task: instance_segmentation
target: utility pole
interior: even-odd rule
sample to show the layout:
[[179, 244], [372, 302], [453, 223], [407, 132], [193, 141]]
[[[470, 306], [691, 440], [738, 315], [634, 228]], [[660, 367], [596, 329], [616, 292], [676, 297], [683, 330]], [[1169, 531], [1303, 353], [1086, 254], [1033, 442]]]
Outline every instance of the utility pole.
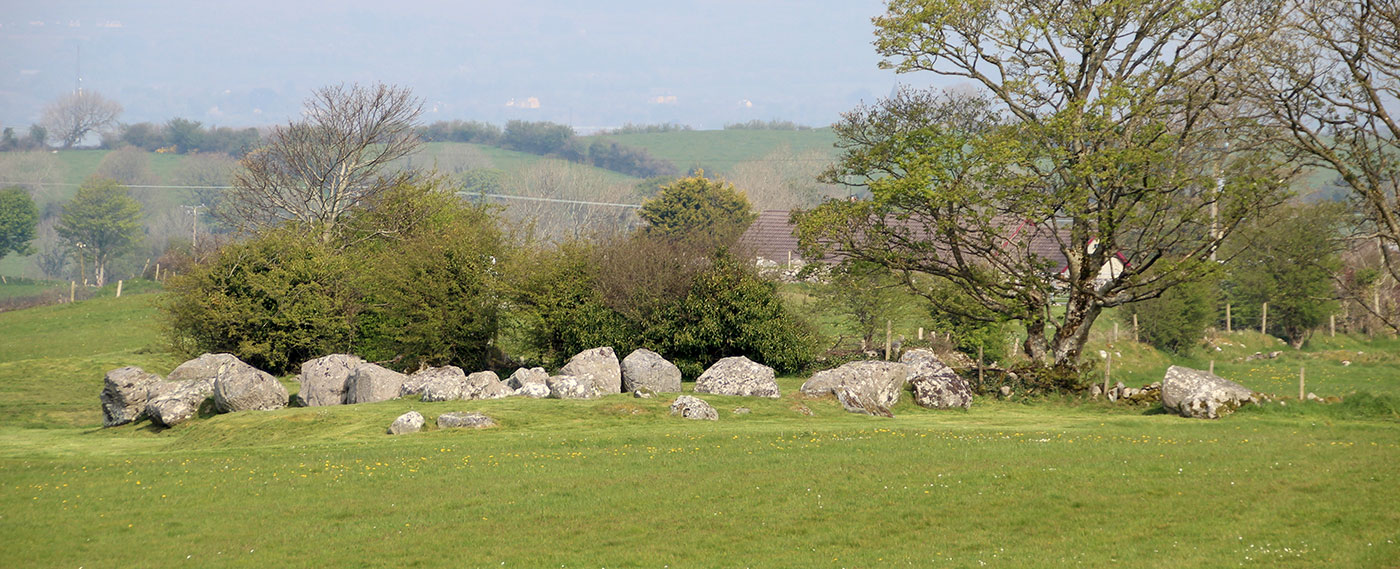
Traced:
[[192, 254], [197, 248], [197, 221], [199, 209], [206, 206], [199, 205], [189, 206], [187, 205], [182, 207], [191, 214], [192, 224], [191, 248]]

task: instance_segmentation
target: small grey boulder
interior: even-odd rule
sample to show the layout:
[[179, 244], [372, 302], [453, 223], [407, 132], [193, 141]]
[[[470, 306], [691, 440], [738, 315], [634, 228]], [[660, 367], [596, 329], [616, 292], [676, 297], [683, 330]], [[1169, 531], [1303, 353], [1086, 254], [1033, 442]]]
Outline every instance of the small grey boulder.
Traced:
[[687, 419], [702, 420], [718, 420], [718, 414], [716, 410], [706, 402], [698, 398], [688, 395], [681, 395], [670, 405], [670, 413], [673, 415], [679, 415]]
[[600, 347], [581, 352], [572, 357], [567, 364], [559, 370], [558, 375], [579, 377], [589, 380], [601, 394], [622, 393], [622, 381], [620, 364], [612, 347]]
[[722, 358], [704, 371], [696, 381], [695, 392], [700, 393], [777, 398], [781, 395], [775, 379], [775, 373], [772, 368], [752, 361], [743, 356]]
[[491, 371], [474, 372], [466, 376], [461, 399], [496, 399], [510, 396], [514, 391], [501, 381], [495, 372]]
[[514, 390], [519, 390], [526, 385], [531, 384], [545, 385], [549, 375], [542, 367], [526, 368], [521, 367], [516, 370], [506, 381], [507, 386]]
[[151, 388], [160, 386], [161, 378], [134, 366], [130, 366], [108, 371], [104, 377], [104, 386], [100, 396], [104, 418], [104, 426], [115, 426], [125, 424], [136, 420], [143, 416]]
[[645, 349], [636, 349], [621, 361], [622, 386], [624, 390], [632, 392], [645, 387], [655, 393], [680, 392], [682, 375], [678, 367], [655, 352]]
[[397, 417], [387, 430], [388, 434], [393, 435], [412, 433], [420, 431], [425, 424], [425, 419], [418, 411], [410, 411]]
[[915, 349], [907, 352], [900, 358], [909, 368], [909, 381], [914, 390], [914, 402], [921, 407], [935, 409], [970, 408], [973, 396], [970, 386], [948, 366], [929, 350]]
[[473, 428], [477, 429], [493, 427], [497, 425], [491, 418], [483, 414], [474, 412], [451, 412], [440, 415], [436, 421], [439, 428]]

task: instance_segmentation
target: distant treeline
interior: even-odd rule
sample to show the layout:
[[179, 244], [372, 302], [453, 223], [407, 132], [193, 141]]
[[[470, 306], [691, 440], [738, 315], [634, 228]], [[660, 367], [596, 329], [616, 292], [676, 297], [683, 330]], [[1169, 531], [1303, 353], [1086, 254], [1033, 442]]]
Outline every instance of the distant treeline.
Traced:
[[755, 119], [746, 122], [726, 124], [724, 130], [775, 130], [798, 131], [811, 130], [812, 127], [795, 123], [791, 121], [773, 119], [775, 120], [764, 121]]
[[118, 148], [124, 146], [131, 146], [154, 152], [187, 154], [192, 153], [223, 153], [236, 157], [240, 157], [261, 145], [261, 136], [256, 128], [205, 127], [201, 122], [176, 117], [163, 124], [145, 122], [120, 125], [115, 131], [102, 136], [102, 148]]
[[642, 178], [678, 175], [679, 170], [673, 163], [652, 156], [644, 150], [602, 140], [595, 140], [590, 143], [577, 136], [572, 127], [546, 121], [535, 122], [514, 120], [508, 122], [504, 129], [485, 122], [456, 120], [435, 122], [419, 129], [419, 133], [426, 141], [475, 143], [544, 156], [550, 156]]
[[660, 133], [681, 132], [695, 130], [689, 125], [685, 125], [673, 123], [641, 124], [626, 123], [622, 126], [617, 128], [601, 130], [598, 134], [613, 135], [647, 134]]

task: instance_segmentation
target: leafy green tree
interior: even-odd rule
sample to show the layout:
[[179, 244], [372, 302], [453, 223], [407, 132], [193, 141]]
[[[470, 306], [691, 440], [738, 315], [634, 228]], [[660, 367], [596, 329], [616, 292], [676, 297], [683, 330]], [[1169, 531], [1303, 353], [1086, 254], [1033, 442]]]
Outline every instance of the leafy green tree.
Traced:
[[1324, 323], [1337, 308], [1332, 278], [1340, 269], [1338, 234], [1344, 219], [1341, 205], [1330, 202], [1316, 204], [1283, 206], [1245, 227], [1243, 240], [1235, 246], [1239, 249], [1227, 266], [1225, 288], [1232, 305], [1234, 318], [1258, 323], [1262, 317], [1263, 303], [1268, 302], [1267, 332], [1282, 338], [1296, 348], [1304, 343], [1312, 330]]
[[103, 286], [107, 280], [106, 268], [112, 260], [131, 249], [142, 236], [142, 228], [140, 223], [141, 205], [128, 194], [127, 188], [114, 180], [93, 178], [83, 184], [73, 199], [65, 205], [56, 228], [59, 235], [80, 259], [91, 260], [97, 286]]
[[1161, 297], [1128, 305], [1128, 314], [1138, 316], [1140, 339], [1160, 349], [1179, 354], [1187, 353], [1202, 340], [1206, 329], [1217, 317], [1216, 305], [1219, 291], [1212, 280], [1203, 279], [1198, 281], [1183, 283], [1164, 292]]
[[11, 187], [0, 190], [0, 260], [10, 253], [24, 255], [33, 254], [32, 240], [34, 239], [39, 217], [37, 207], [27, 191], [18, 187]]
[[[1076, 367], [1092, 324], [1104, 309], [1151, 298], [1210, 269], [1209, 258], [1243, 219], [1277, 198], [1283, 176], [1264, 153], [1226, 157], [1224, 186], [1215, 184], [1222, 148], [1227, 139], [1251, 136], [1249, 116], [1232, 110], [1235, 92], [1221, 84], [1277, 16], [1277, 7], [1251, 0], [1184, 3], [1161, 0], [1096, 1], [1069, 3], [993, 0], [974, 3], [913, 0], [891, 0], [885, 15], [875, 18], [876, 44], [883, 66], [901, 72], [925, 71], [970, 80], [981, 92], [962, 96], [904, 90], [886, 101], [848, 113], [836, 130], [844, 156], [822, 179], [865, 188], [872, 198], [855, 202], [830, 202], [799, 218], [803, 242], [811, 249], [832, 249], [897, 270], [931, 275], [953, 283], [972, 304], [937, 306], [939, 310], [968, 317], [1019, 321], [1027, 330], [1023, 350], [1031, 361], [1055, 367]], [[1105, 274], [1120, 253], [1130, 262]]]
[[202, 149], [205, 143], [206, 135], [200, 122], [177, 117], [168, 121], [164, 129], [166, 143], [176, 146], [176, 151], [183, 154]]
[[645, 229], [648, 234], [672, 236], [697, 235], [708, 235], [718, 238], [722, 242], [737, 238], [756, 217], [746, 197], [731, 184], [720, 180], [706, 179], [702, 170], [693, 176], [678, 179], [664, 186], [656, 197], [644, 203], [638, 216], [649, 224]]
[[873, 346], [877, 334], [884, 329], [886, 321], [893, 318], [901, 306], [902, 295], [906, 294], [901, 281], [887, 267], [866, 261], [850, 261], [833, 268], [828, 283], [821, 287], [820, 296], [834, 307], [848, 320], [850, 326], [862, 340], [864, 346]]

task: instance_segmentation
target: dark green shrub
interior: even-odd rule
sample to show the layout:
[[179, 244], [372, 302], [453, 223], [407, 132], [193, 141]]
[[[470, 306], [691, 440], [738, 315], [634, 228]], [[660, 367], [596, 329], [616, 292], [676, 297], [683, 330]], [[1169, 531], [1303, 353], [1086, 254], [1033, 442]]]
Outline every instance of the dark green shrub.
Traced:
[[1184, 283], [1167, 290], [1158, 298], [1127, 305], [1128, 315], [1138, 315], [1139, 339], [1159, 349], [1178, 354], [1185, 354], [1202, 341], [1206, 327], [1216, 319], [1216, 289], [1212, 283], [1200, 281]]
[[277, 374], [295, 371], [304, 360], [350, 349], [355, 333], [355, 319], [359, 311], [358, 295], [343, 255], [314, 237], [284, 229], [269, 232], [251, 240], [226, 246], [213, 259], [191, 266], [188, 272], [173, 277], [165, 284], [169, 293], [164, 298], [165, 332], [176, 350], [191, 355], [203, 352], [231, 352], [254, 366]]

